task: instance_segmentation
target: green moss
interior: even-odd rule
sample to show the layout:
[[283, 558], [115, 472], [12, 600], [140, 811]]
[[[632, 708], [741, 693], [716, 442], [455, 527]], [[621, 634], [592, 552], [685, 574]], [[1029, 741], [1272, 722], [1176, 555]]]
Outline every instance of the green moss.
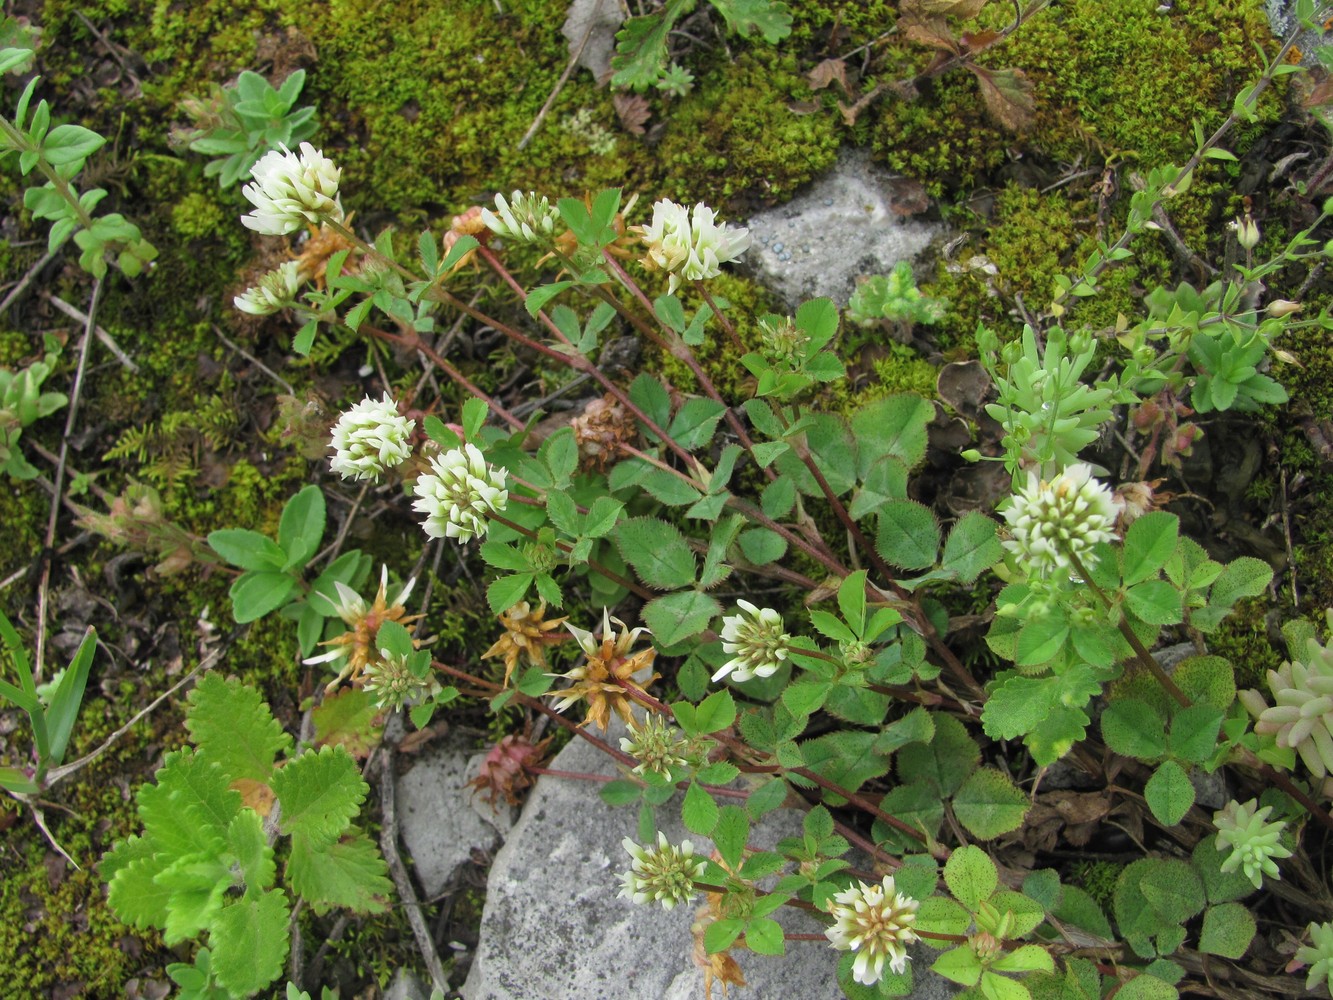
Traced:
[[1217, 631], [1208, 637], [1209, 652], [1227, 658], [1234, 666], [1237, 689], [1258, 688], [1266, 690], [1264, 679], [1268, 670], [1278, 668], [1283, 658], [1282, 653], [1269, 642], [1266, 621], [1266, 613], [1270, 605], [1266, 598], [1248, 598], [1239, 602]]
[[1078, 861], [1071, 867], [1069, 882], [1081, 887], [1109, 913], [1111, 909], [1115, 886], [1121, 872], [1125, 866], [1119, 863], [1107, 861]]
[[211, 236], [232, 222], [217, 204], [201, 192], [193, 192], [180, 200], [172, 210], [172, 223], [177, 232], [189, 239]]
[[656, 152], [664, 168], [660, 194], [682, 201], [703, 200], [715, 205], [736, 197], [759, 202], [782, 201], [833, 163], [840, 142], [834, 118], [825, 114], [794, 115], [787, 107], [794, 100], [809, 100], [812, 95], [794, 55], [762, 46], [743, 53], [731, 64], [717, 63], [700, 79], [691, 99], [672, 109], [671, 124]]

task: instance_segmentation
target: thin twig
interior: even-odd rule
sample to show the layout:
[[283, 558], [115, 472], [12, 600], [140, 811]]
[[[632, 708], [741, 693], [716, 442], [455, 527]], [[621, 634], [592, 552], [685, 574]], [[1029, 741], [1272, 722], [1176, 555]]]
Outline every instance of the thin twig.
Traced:
[[280, 376], [256, 357], [246, 350], [229, 339], [223, 332], [218, 325], [214, 324], [213, 329], [214, 333], [228, 348], [248, 361], [286, 390], [289, 395], [295, 396], [296, 392], [292, 385]]
[[23, 277], [0, 303], [0, 315], [4, 314], [8, 309], [25, 291], [37, 274], [54, 259], [54, 252], [48, 252], [29, 268]]
[[49, 590], [51, 567], [50, 551], [53, 547], [61, 501], [70, 440], [76, 424], [83, 383], [94, 337], [95, 317], [103, 285], [102, 279], [96, 279], [92, 291], [78, 363], [70, 396], [66, 421], [54, 481], [54, 492], [43, 544], [44, 563], [38, 589], [38, 615], [35, 644], [34, 669], [35, 680], [40, 680], [43, 668], [46, 625], [46, 608]]
[[[97, 338], [116, 358], [122, 366], [137, 374], [141, 369], [118, 344], [110, 334], [99, 325], [94, 324], [93, 329]], [[41, 296], [58, 310], [77, 322], [87, 324], [90, 318], [76, 307], [51, 293], [43, 292]], [[3, 312], [3, 304], [0, 304], [0, 312]]]
[[409, 875], [403, 863], [397, 847], [397, 828], [392, 749], [385, 745], [380, 751], [380, 785], [382, 824], [380, 836], [380, 845], [413, 932], [416, 942], [434, 986], [444, 992], [448, 992], [449, 986], [437, 951], [423, 916]]

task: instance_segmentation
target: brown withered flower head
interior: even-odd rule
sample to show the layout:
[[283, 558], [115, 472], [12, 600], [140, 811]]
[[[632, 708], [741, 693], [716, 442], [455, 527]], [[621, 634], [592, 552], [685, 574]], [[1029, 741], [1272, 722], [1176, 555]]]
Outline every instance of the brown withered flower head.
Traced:
[[524, 656], [530, 665], [543, 667], [547, 665], [545, 651], [545, 646], [565, 641], [567, 636], [548, 633], [565, 622], [567, 618], [545, 619], [546, 605], [543, 600], [534, 611], [528, 601], [522, 601], [499, 615], [499, 620], [505, 631], [497, 641], [483, 654], [482, 658], [503, 657], [505, 668], [503, 686], [507, 688], [511, 676], [520, 658]]
[[[447, 256], [462, 235], [473, 236], [481, 245], [486, 245], [493, 234], [482, 220], [482, 207], [473, 206], [452, 218], [450, 229], [442, 235], [442, 254]], [[467, 263], [475, 267], [475, 250], [467, 253], [452, 266], [451, 273], [460, 269]]]
[[[651, 667], [657, 653], [652, 647], [632, 654], [631, 649], [640, 635], [649, 633], [646, 628], [629, 629], [620, 619], [609, 617], [609, 611], [605, 607], [600, 640], [591, 633], [566, 623], [566, 627], [574, 636], [585, 655], [584, 661], [568, 673], [550, 675], [572, 681], [569, 687], [553, 693], [556, 698], [555, 711], [562, 711], [581, 700], [587, 700], [588, 712], [581, 726], [593, 721], [604, 732], [608, 727], [612, 709], [628, 724], [633, 721], [631, 689], [641, 692], [661, 675], [654, 673], [640, 683], [633, 675]], [[612, 623], [619, 627], [618, 633], [612, 629]]]
[[387, 621], [395, 621], [405, 626], [410, 632], [415, 630], [415, 622], [421, 615], [406, 615], [405, 603], [415, 584], [415, 578], [408, 580], [391, 602], [387, 596], [388, 570], [386, 565], [382, 570], [381, 580], [374, 600], [369, 604], [349, 587], [339, 581], [334, 584], [339, 598], [334, 604], [347, 629], [344, 634], [322, 644], [329, 648], [327, 652], [304, 660], [304, 664], [332, 663], [343, 659], [338, 675], [325, 687], [330, 693], [344, 680], [359, 681], [366, 666], [381, 657], [375, 641], [380, 627]]
[[[721, 909], [722, 893], [706, 893], [706, 905], [697, 909], [691, 927], [693, 942], [692, 957], [694, 964], [703, 970], [706, 1000], [712, 1000], [712, 988], [715, 980], [721, 984], [723, 997], [729, 996], [729, 986], [746, 987], [746, 982], [737, 960], [731, 955], [731, 948], [744, 947], [743, 937], [726, 949], [709, 955], [704, 940], [706, 931], [710, 925], [723, 917]], [[713, 860], [720, 861], [715, 851]]]
[[[324, 288], [326, 283], [325, 274], [329, 259], [337, 252], [345, 250], [353, 250], [356, 246], [341, 234], [331, 229], [326, 225], [322, 225], [317, 231], [312, 228], [310, 237], [304, 244], [298, 257], [299, 272], [319, 288]], [[360, 270], [358, 260], [355, 254], [350, 254], [344, 259], [343, 270], [354, 273]], [[350, 228], [353, 213], [348, 213], [344, 225]]]
[[632, 442], [636, 433], [635, 421], [612, 395], [608, 394], [603, 397], [590, 401], [581, 414], [572, 419], [571, 423], [579, 449], [580, 460], [585, 469], [603, 471], [619, 457], [618, 444]]
[[550, 737], [533, 745], [527, 734], [507, 734], [485, 756], [476, 777], [466, 784], [481, 793], [493, 810], [498, 810], [498, 798], [502, 797], [507, 804], [515, 806], [520, 804], [519, 793], [530, 787], [534, 781], [533, 777], [525, 768], [539, 764], [550, 742]]

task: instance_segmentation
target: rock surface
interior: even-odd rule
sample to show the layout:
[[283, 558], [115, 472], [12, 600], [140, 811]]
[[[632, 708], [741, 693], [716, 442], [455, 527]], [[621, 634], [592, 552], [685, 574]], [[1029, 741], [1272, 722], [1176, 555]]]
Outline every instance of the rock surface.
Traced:
[[514, 810], [503, 806], [497, 814], [481, 796], [474, 796], [466, 783], [476, 776], [484, 754], [473, 753], [469, 743], [453, 736], [423, 752], [412, 768], [396, 780], [395, 788], [402, 841], [413, 860], [420, 887], [425, 899], [440, 895], [459, 867], [471, 860], [473, 848], [489, 852], [497, 847], [514, 822]]
[[[672, 910], [637, 905], [620, 897], [617, 873], [628, 870], [630, 860], [620, 841], [635, 834], [637, 809], [605, 807], [587, 783], [542, 777], [491, 868], [477, 954], [462, 993], [465, 1000], [695, 1000], [704, 996], [702, 970], [693, 965], [691, 927], [696, 905], [679, 906]], [[793, 942], [786, 958], [769, 958], [735, 950], [748, 986], [731, 994], [739, 1000], [833, 1000], [843, 995], [836, 981], [837, 951], [818, 942]], [[927, 970], [935, 953], [919, 945], [912, 955], [916, 978], [913, 1000], [938, 1000], [955, 995], [958, 988]], [[578, 738], [557, 756], [553, 769], [614, 774], [609, 757]], [[751, 843], [769, 845], [800, 830], [800, 818], [794, 811], [780, 810], [757, 823]], [[690, 838], [699, 853], [712, 850], [706, 838], [692, 837], [680, 826], [678, 799], [656, 810], [658, 825], [673, 843]], [[824, 926], [806, 914], [787, 909], [778, 915], [787, 931], [817, 933]]]
[[858, 277], [888, 273], [899, 261], [915, 259], [943, 229], [937, 224], [912, 220], [895, 213], [891, 175], [872, 164], [866, 151], [844, 150], [834, 168], [789, 202], [752, 216], [747, 222], [753, 242], [744, 259], [758, 279], [781, 295], [791, 309], [810, 297], [828, 296], [841, 307], [847, 305]]

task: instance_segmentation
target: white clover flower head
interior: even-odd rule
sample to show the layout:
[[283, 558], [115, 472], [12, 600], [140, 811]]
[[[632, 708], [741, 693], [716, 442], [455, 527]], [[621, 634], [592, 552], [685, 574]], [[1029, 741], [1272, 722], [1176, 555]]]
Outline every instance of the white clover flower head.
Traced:
[[716, 223], [714, 211], [703, 203], [697, 203], [692, 212], [680, 204], [664, 199], [654, 203], [652, 221], [646, 226], [638, 227], [648, 252], [642, 263], [651, 268], [660, 268], [669, 272], [669, 292], [674, 293], [683, 278], [691, 280], [710, 279], [720, 274], [720, 264], [736, 261], [750, 246], [749, 229]]
[[880, 981], [886, 959], [893, 972], [901, 974], [906, 971], [908, 959], [906, 946], [919, 938], [912, 927], [920, 902], [896, 891], [892, 875], [885, 876], [881, 885], [868, 885], [863, 882], [834, 895], [828, 906], [835, 923], [824, 931], [833, 947], [840, 951], [856, 951], [857, 955], [853, 965], [853, 977], [860, 984], [870, 986]]
[[1217, 830], [1217, 844], [1219, 851], [1224, 847], [1231, 847], [1232, 853], [1222, 862], [1221, 871], [1229, 873], [1240, 867], [1257, 889], [1261, 887], [1264, 874], [1280, 880], [1280, 872], [1273, 859], [1288, 858], [1292, 852], [1280, 844], [1279, 838], [1286, 825], [1285, 821], [1266, 822], [1272, 811], [1272, 806], [1257, 808], [1257, 800], [1252, 799], [1243, 804], [1232, 799], [1224, 809], [1214, 813], [1213, 820]]
[[1333, 992], [1333, 922], [1319, 924], [1311, 923], [1306, 930], [1312, 940], [1312, 945], [1300, 947], [1296, 952], [1295, 959], [1310, 966], [1307, 975], [1307, 990], [1314, 990], [1322, 980]]
[[262, 234], [281, 235], [295, 232], [307, 224], [318, 225], [327, 220], [342, 222], [343, 213], [338, 196], [340, 169], [308, 142], [302, 142], [299, 155], [284, 148], [271, 150], [258, 160], [251, 172], [253, 182], [243, 187], [242, 193], [255, 206], [250, 214], [241, 218], [243, 225]]
[[1048, 483], [1030, 471], [1027, 484], [1015, 494], [1003, 515], [1009, 525], [1012, 537], [1004, 541], [1004, 546], [1019, 557], [1032, 577], [1069, 569], [1071, 553], [1087, 565], [1093, 545], [1113, 540], [1116, 512], [1111, 490], [1092, 477], [1092, 467], [1084, 463], [1075, 463]]
[[475, 537], [484, 537], [489, 529], [488, 515], [506, 510], [508, 496], [505, 471], [488, 465], [481, 451], [474, 444], [469, 443], [431, 459], [432, 472], [418, 478], [414, 490], [418, 498], [413, 505], [414, 509], [427, 515], [423, 528], [430, 538], [449, 537], [463, 543]]
[[783, 631], [783, 619], [777, 611], [767, 608], [762, 609], [742, 599], [736, 602], [741, 613], [734, 616], [724, 616], [721, 636], [724, 652], [735, 655], [711, 678], [716, 682], [729, 675], [736, 681], [745, 681], [755, 677], [765, 678], [773, 675], [788, 656], [790, 636]]
[[482, 209], [480, 215], [482, 223], [498, 236], [529, 244], [549, 244], [553, 240], [556, 227], [560, 220], [559, 210], [550, 204], [548, 199], [533, 192], [525, 193], [514, 190], [507, 201], [501, 193], [495, 196], [496, 210]]
[[407, 656], [381, 648], [378, 659], [368, 663], [362, 671], [363, 689], [372, 699], [379, 708], [395, 709], [430, 693], [435, 684], [429, 676], [422, 678], [415, 675], [410, 668]]
[[[1267, 681], [1276, 703], [1270, 708], [1257, 690], [1242, 691], [1238, 698], [1257, 719], [1254, 728], [1257, 733], [1274, 735], [1277, 746], [1295, 750], [1315, 776], [1322, 779], [1333, 773], [1333, 642], [1326, 646], [1310, 637], [1302, 659], [1283, 663], [1279, 668], [1268, 672]], [[1333, 609], [1327, 615], [1333, 630]]]
[[677, 847], [670, 844], [664, 833], [659, 831], [657, 847], [641, 847], [628, 837], [621, 843], [633, 859], [630, 871], [619, 874], [623, 886], [618, 896], [631, 899], [636, 903], [646, 905], [658, 900], [664, 909], [670, 910], [680, 903], [687, 903], [695, 895], [695, 880], [702, 875], [706, 867], [706, 861], [693, 859], [693, 844], [686, 839]]
[[267, 316], [295, 305], [297, 294], [304, 282], [304, 277], [300, 272], [300, 261], [288, 261], [263, 275], [257, 284], [234, 298], [234, 305], [239, 311], [258, 316]]
[[620, 749], [635, 758], [638, 763], [632, 770], [637, 774], [653, 773], [668, 778], [673, 767], [685, 767], [691, 754], [691, 741], [685, 737], [681, 731], [671, 726], [660, 715], [649, 715], [642, 725], [629, 724], [629, 737], [620, 737]]
[[368, 396], [341, 415], [333, 428], [330, 447], [336, 452], [330, 465], [343, 479], [376, 480], [387, 470], [407, 460], [412, 453], [411, 438], [416, 423], [399, 414], [396, 404], [387, 391], [379, 402]]

